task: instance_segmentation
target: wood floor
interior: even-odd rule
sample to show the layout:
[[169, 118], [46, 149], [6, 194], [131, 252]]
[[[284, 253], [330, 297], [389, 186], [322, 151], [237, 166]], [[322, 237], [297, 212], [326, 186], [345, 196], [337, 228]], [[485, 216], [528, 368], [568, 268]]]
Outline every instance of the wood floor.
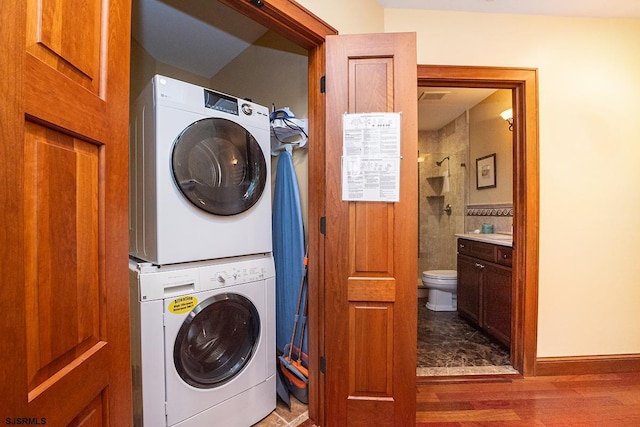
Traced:
[[617, 427], [640, 426], [640, 373], [624, 374], [582, 375], [543, 377], [488, 379], [478, 379], [472, 382], [457, 382], [451, 379], [418, 379], [416, 427], [429, 426], [586, 426], [592, 427], [613, 426]]
[[[432, 426], [449, 427], [463, 426], [484, 427], [531, 427], [535, 426], [556, 427], [640, 427], [640, 373], [622, 374], [580, 375], [524, 378], [518, 377], [490, 377], [460, 380], [450, 377], [418, 377], [416, 427]], [[300, 427], [316, 427], [310, 419], [300, 425]]]

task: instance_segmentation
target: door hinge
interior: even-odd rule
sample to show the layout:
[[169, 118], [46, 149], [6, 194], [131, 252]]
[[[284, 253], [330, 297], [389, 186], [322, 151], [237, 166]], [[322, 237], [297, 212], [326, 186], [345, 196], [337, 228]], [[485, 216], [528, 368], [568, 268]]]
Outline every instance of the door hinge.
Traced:
[[324, 356], [321, 356], [319, 361], [320, 363], [320, 372], [323, 374], [327, 373], [326, 372], [326, 360]]
[[320, 93], [325, 93], [326, 91], [326, 77], [324, 74], [320, 79]]
[[322, 235], [326, 235], [326, 217], [322, 216], [324, 217], [320, 217], [320, 232]]

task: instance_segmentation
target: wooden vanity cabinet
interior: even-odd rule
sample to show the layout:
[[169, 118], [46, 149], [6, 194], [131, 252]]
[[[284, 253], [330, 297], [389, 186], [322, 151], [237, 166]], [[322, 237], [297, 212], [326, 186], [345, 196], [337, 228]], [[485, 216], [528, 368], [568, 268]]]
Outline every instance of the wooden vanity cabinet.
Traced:
[[512, 293], [512, 248], [510, 247], [463, 239], [459, 239], [457, 266], [458, 273], [457, 300], [459, 314], [506, 346], [510, 346], [511, 328]]
[[509, 268], [489, 263], [485, 263], [485, 268], [483, 273], [482, 288], [482, 302], [483, 306], [482, 310], [482, 328], [492, 336], [506, 346], [510, 346], [511, 328], [512, 294], [511, 287], [511, 268]]
[[457, 307], [458, 313], [477, 326], [481, 325], [481, 305], [480, 301], [481, 291], [481, 270], [477, 267], [477, 263], [475, 259], [464, 255], [458, 255], [457, 262]]

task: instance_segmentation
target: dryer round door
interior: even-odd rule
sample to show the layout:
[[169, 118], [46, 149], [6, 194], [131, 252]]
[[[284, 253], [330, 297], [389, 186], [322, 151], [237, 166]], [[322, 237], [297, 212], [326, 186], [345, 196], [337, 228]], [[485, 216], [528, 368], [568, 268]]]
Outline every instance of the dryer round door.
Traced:
[[227, 293], [211, 297], [203, 301], [194, 308], [185, 319], [178, 332], [174, 346], [174, 362], [177, 372], [184, 381], [194, 387], [208, 389], [220, 386], [234, 378], [250, 361], [257, 347], [260, 334], [260, 321], [258, 312], [254, 304], [246, 297], [236, 294]]
[[260, 198], [267, 182], [267, 170], [265, 158], [259, 143], [247, 129], [232, 121], [221, 118], [204, 118], [193, 123], [183, 130], [174, 142], [171, 159], [173, 178], [181, 193], [195, 206], [209, 213], [226, 216], [239, 214], [251, 208]]

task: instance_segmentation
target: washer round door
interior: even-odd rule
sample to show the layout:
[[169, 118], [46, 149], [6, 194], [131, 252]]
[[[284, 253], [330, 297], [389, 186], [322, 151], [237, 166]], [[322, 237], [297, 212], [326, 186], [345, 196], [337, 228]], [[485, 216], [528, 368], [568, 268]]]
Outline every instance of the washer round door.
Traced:
[[173, 178], [181, 193], [195, 206], [209, 213], [226, 216], [239, 214], [251, 208], [260, 198], [267, 182], [267, 169], [264, 155], [258, 142], [248, 130], [233, 121], [221, 118], [206, 118], [194, 122], [182, 131], [173, 144], [171, 163]]
[[257, 347], [260, 334], [260, 321], [258, 312], [254, 304], [246, 297], [236, 294], [227, 293], [211, 297], [201, 302], [189, 313], [178, 332], [174, 346], [174, 364], [179, 375], [187, 383], [195, 387], [208, 389], [220, 386], [234, 378], [250, 361]]

